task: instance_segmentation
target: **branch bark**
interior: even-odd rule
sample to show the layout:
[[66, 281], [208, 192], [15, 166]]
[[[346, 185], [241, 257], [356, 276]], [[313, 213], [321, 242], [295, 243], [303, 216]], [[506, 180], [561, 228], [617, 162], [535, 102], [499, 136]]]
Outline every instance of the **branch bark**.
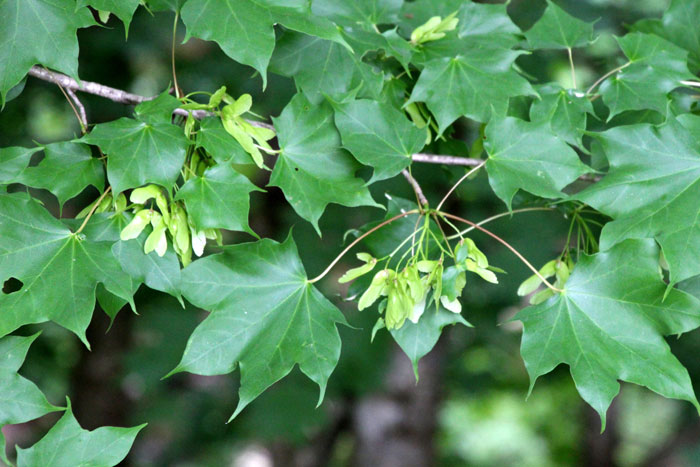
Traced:
[[428, 207], [429, 203], [422, 190], [422, 189], [416, 179], [412, 176], [408, 170], [404, 169], [401, 173], [406, 179], [409, 183], [413, 189], [418, 199], [420, 204], [424, 207]]

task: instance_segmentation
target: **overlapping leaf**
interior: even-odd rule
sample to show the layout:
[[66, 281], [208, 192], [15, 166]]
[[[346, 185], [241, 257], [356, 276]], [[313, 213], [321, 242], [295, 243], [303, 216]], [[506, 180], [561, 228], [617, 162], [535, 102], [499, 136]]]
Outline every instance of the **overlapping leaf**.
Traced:
[[522, 52], [501, 48], [475, 48], [466, 50], [461, 54], [453, 57], [437, 58], [427, 62], [411, 94], [409, 102], [425, 102], [437, 121], [441, 133], [461, 115], [482, 122], [488, 121], [494, 111], [498, 115], [504, 115], [508, 105], [509, 97], [536, 94], [529, 82], [514, 71], [512, 67], [515, 60]]
[[700, 16], [700, 3], [695, 0], [671, 0], [670, 4], [664, 13], [661, 19], [642, 20], [634, 25], [635, 29], [642, 32], [653, 33], [664, 38], [689, 52], [689, 59], [691, 67], [694, 71], [700, 70], [700, 25], [697, 20]]
[[538, 377], [551, 371], [562, 362], [568, 364], [579, 394], [600, 414], [604, 428], [606, 411], [619, 389], [618, 379], [642, 385], [666, 397], [690, 401], [700, 410], [687, 371], [673, 355], [663, 336], [686, 332], [700, 326], [700, 301], [688, 294], [674, 289], [663, 299], [667, 288], [658, 271], [658, 249], [653, 241], [629, 240], [608, 251], [583, 257], [576, 266], [562, 293], [538, 305], [526, 308], [515, 317], [524, 323], [521, 351], [531, 380], [531, 389]]
[[80, 194], [86, 187], [91, 185], [101, 191], [104, 187], [104, 170], [100, 160], [93, 158], [89, 146], [79, 143], [64, 142], [51, 144], [45, 147], [45, 158], [36, 166], [25, 169], [14, 181], [36, 188], [43, 188], [48, 190], [56, 196], [61, 206], [68, 200]]
[[531, 106], [529, 115], [532, 122], [548, 122], [551, 129], [559, 138], [574, 146], [583, 147], [582, 142], [583, 133], [586, 129], [588, 114], [594, 114], [593, 107], [589, 99], [573, 90], [567, 90], [553, 83], [536, 88], [541, 99], [536, 99]]
[[41, 147], [32, 148], [14, 147], [7, 147], [3, 148], [0, 148], [0, 184], [6, 184], [14, 182], [16, 179], [27, 167], [33, 154], [41, 150]]
[[352, 2], [348, 2], [344, 0], [315, 0], [312, 4], [312, 8], [313, 14], [329, 18], [339, 24], [350, 26], [354, 26], [361, 25], [367, 27], [374, 25], [390, 23], [395, 23], [398, 19], [398, 14], [403, 4], [403, 0], [357, 0]]
[[169, 123], [148, 123], [128, 118], [123, 118], [110, 122], [96, 125], [92, 131], [81, 140], [98, 146], [107, 156], [107, 176], [114, 193], [119, 193], [127, 189], [141, 186], [152, 182], [168, 188], [177, 180], [184, 163], [188, 142], [180, 128]]
[[374, 168], [374, 172], [370, 182], [393, 177], [399, 173], [411, 163], [411, 156], [421, 150], [425, 144], [426, 138], [426, 130], [417, 128], [402, 113], [389, 104], [368, 100], [356, 100], [348, 102], [335, 104], [335, 122], [342, 139], [343, 146], [351, 152], [357, 160]]
[[[5, 425], [23, 423], [40, 417], [44, 415], [61, 409], [50, 404], [44, 395], [34, 383], [16, 373], [22, 365], [31, 344], [39, 335], [35, 335], [26, 337], [16, 336], [6, 336], [0, 340], [0, 353], [3, 357], [0, 361], [0, 391], [2, 395], [2, 405], [0, 405], [0, 429]], [[5, 444], [3, 435], [0, 431], [0, 458], [10, 465], [5, 455]]]
[[527, 122], [513, 117], [491, 119], [486, 128], [484, 146], [489, 155], [486, 165], [491, 186], [496, 194], [503, 200], [510, 210], [512, 198], [519, 188], [542, 197], [555, 198], [562, 196], [561, 189], [589, 170], [580, 160], [574, 150], [556, 136], [549, 127], [548, 122], [538, 123]]
[[223, 253], [196, 260], [183, 271], [182, 291], [185, 297], [194, 304], [211, 312], [192, 334], [180, 363], [174, 371], [185, 371], [203, 375], [226, 374], [241, 366], [241, 383], [239, 403], [234, 416], [268, 387], [286, 375], [298, 364], [302, 372], [319, 385], [322, 399], [328, 378], [336, 365], [340, 354], [340, 340], [336, 325], [345, 322], [343, 315], [308, 282], [293, 241], [290, 236], [283, 244], [267, 239], [256, 242], [225, 247]]
[[251, 183], [246, 177], [235, 170], [228, 164], [222, 164], [208, 168], [202, 175], [190, 179], [179, 190], [175, 199], [184, 201], [195, 227], [199, 230], [214, 228], [222, 228], [230, 230], [244, 231], [257, 236], [248, 226], [249, 200], [250, 191], [263, 191]]
[[246, 0], [230, 0], [226, 2], [207, 0], [189, 0], [182, 9], [182, 18], [187, 28], [188, 37], [192, 36], [217, 42], [222, 49], [228, 56], [241, 63], [251, 66], [261, 73], [265, 86], [267, 69], [275, 44], [275, 35], [273, 29], [274, 23], [280, 23], [291, 29], [346, 45], [337, 28], [324, 18], [315, 17], [307, 7], [301, 5], [281, 6], [273, 2]]
[[238, 141], [225, 130], [219, 118], [206, 118], [201, 121], [199, 130], [197, 136], [197, 146], [205, 149], [214, 159], [218, 164], [229, 162], [240, 164], [250, 164], [253, 162], [249, 154], [243, 148]]
[[146, 424], [130, 428], [108, 427], [101, 427], [92, 431], [84, 430], [78, 423], [73, 414], [69, 401], [65, 414], [61, 418], [41, 440], [28, 449], [17, 448], [17, 463], [18, 467], [49, 466], [99, 466], [110, 467], [119, 464], [127, 455], [138, 433]]
[[[606, 249], [628, 238], [656, 238], [662, 248], [670, 269], [671, 281], [676, 282], [700, 274], [700, 207], [697, 201], [700, 196], [700, 141], [678, 121], [670, 120], [665, 126], [657, 127], [646, 124], [617, 127], [594, 136], [600, 143], [610, 164], [609, 172], [602, 180], [575, 196], [611, 217], [615, 220], [606, 224], [601, 235], [601, 248]], [[691, 121], [697, 121], [700, 117], [690, 117]]]
[[341, 97], [350, 91], [357, 90], [357, 97], [380, 98], [383, 81], [382, 74], [374, 71], [370, 65], [363, 63], [358, 55], [352, 53], [340, 44], [319, 38], [287, 31], [279, 40], [270, 66], [272, 72], [285, 76], [293, 77], [298, 86], [313, 103], [319, 103], [325, 95], [332, 97]]
[[89, 5], [98, 10], [112, 13], [120, 19], [124, 24], [126, 34], [128, 34], [129, 25], [136, 10], [141, 3], [141, 0], [77, 0], [77, 6], [81, 7]]
[[461, 314], [448, 311], [441, 306], [437, 308], [431, 304], [427, 306], [417, 324], [407, 320], [402, 327], [391, 331], [392, 336], [411, 361], [414, 369], [414, 374], [418, 379], [418, 362], [433, 349], [441, 335], [443, 330], [446, 326], [458, 324], [469, 326], [469, 323], [463, 318]]
[[111, 243], [94, 241], [90, 236], [74, 234], [35, 201], [24, 195], [0, 194], [0, 236], [3, 240], [0, 246], [0, 282], [13, 277], [23, 283], [21, 289], [13, 293], [0, 295], [0, 336], [4, 336], [23, 325], [51, 320], [75, 333], [87, 345], [85, 331], [90, 322], [95, 302], [95, 288], [100, 282], [112, 293], [126, 300], [131, 300], [131, 280], [122, 270], [110, 251]]
[[6, 0], [0, 3], [0, 18], [2, 22], [0, 29], [0, 106], [4, 105], [5, 97], [10, 89], [21, 81], [33, 65], [40, 64], [77, 78], [78, 52], [77, 29], [87, 27], [94, 23], [88, 8], [76, 8], [74, 0]]
[[536, 22], [532, 28], [525, 32], [526, 37], [531, 46], [536, 49], [568, 49], [584, 46], [590, 44], [594, 39], [593, 28], [593, 24], [585, 22], [572, 16], [565, 11], [550, 0], [547, 0], [547, 6], [541, 18]]
[[363, 180], [355, 177], [355, 173], [361, 166], [347, 152], [342, 149], [340, 136], [333, 123], [333, 108], [327, 103], [312, 105], [303, 94], [298, 94], [290, 102], [279, 117], [274, 120], [281, 151], [276, 162], [270, 180], [270, 184], [281, 188], [287, 200], [299, 215], [310, 222], [320, 235], [318, 221], [329, 202], [351, 207], [362, 206], [378, 206], [372, 198]]
[[651, 109], [665, 115], [668, 105], [668, 93], [680, 86], [682, 80], [694, 79], [687, 66], [687, 51], [657, 36], [635, 32], [615, 39], [629, 61], [622, 69], [604, 81], [599, 88], [603, 100], [610, 110], [609, 118], [627, 110], [638, 110]]

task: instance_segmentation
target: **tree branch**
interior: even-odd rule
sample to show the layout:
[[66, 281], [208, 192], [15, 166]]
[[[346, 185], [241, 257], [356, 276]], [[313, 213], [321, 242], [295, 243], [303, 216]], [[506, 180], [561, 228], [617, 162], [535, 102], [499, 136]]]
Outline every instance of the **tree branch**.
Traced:
[[428, 207], [429, 203], [422, 190], [419, 184], [416, 180], [410, 173], [407, 169], [403, 169], [401, 173], [406, 179], [409, 183], [413, 189], [420, 204], [424, 207]]
[[[131, 105], [135, 105], [145, 101], [151, 100], [155, 97], [147, 97], [131, 93], [97, 83], [83, 80], [79, 83], [75, 80], [63, 74], [46, 70], [38, 66], [33, 66], [28, 74], [39, 79], [57, 84], [67, 90], [83, 92], [102, 97], [120, 103]], [[455, 156], [424, 153], [417, 153], [412, 155], [412, 160], [416, 162], [460, 166], [475, 167], [483, 163], [482, 159]], [[189, 111], [178, 107], [173, 113], [185, 117], [190, 115], [198, 119], [213, 115], [212, 113], [202, 110]], [[274, 126], [264, 122], [251, 120], [247, 122], [256, 127], [266, 128], [274, 131]], [[579, 178], [587, 181], [597, 181], [601, 177], [586, 175]], [[416, 192], [422, 194], [422, 190]]]
[[[78, 91], [106, 98], [114, 102], [130, 105], [136, 105], [145, 101], [151, 100], [155, 97], [147, 97], [131, 93], [97, 83], [83, 80], [79, 83], [75, 80], [64, 74], [49, 71], [38, 66], [33, 66], [30, 70], [28, 74], [36, 78], [62, 86], [65, 90]], [[186, 117], [191, 114], [194, 118], [201, 119], [214, 114], [203, 110], [190, 111], [178, 108], [173, 111], [174, 114]], [[275, 130], [273, 126], [265, 122], [249, 121], [251, 125]]]
[[475, 167], [484, 162], [482, 159], [462, 157], [446, 155], [441, 155], [422, 153], [417, 153], [412, 155], [412, 160], [418, 162], [437, 164], [451, 165]]

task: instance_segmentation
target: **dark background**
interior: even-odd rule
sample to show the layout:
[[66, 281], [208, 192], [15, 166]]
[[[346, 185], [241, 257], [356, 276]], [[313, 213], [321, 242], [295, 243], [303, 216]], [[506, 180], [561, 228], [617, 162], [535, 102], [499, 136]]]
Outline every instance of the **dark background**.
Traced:
[[[530, 274], [507, 250], [478, 234], [473, 236], [493, 263], [508, 271], [497, 287], [482, 281], [470, 281], [463, 296], [464, 315], [476, 328], [449, 328], [433, 352], [421, 362], [421, 380], [416, 385], [408, 360], [384, 332], [371, 345], [369, 338], [374, 312], [357, 313], [354, 302], [345, 303], [335, 279], [354, 263], [349, 255], [319, 287], [343, 310], [354, 328], [342, 328], [343, 352], [321, 408], [315, 409], [318, 388], [296, 370], [261, 396], [230, 424], [225, 423], [237, 403], [238, 374], [216, 377], [179, 374], [164, 381], [159, 379], [177, 364], [190, 333], [205, 314], [199, 310], [182, 308], [171, 297], [143, 289], [137, 297], [139, 316], [123, 309], [108, 333], [109, 320], [98, 311], [87, 335], [94, 348], [89, 353], [72, 334], [52, 324], [42, 325], [43, 335], [33, 346], [21, 373], [39, 384], [53, 404], [69, 394], [78, 420], [84, 426], [150, 424], [140, 433], [125, 466], [234, 466], [239, 467], [341, 465], [404, 466], [418, 465], [533, 466], [617, 465], [622, 466], [700, 466], [700, 424], [691, 404], [667, 399], [627, 383], [609, 411], [607, 431], [600, 436], [598, 416], [580, 400], [565, 366], [540, 379], [527, 401], [528, 378], [519, 354], [520, 325], [506, 320], [525, 305], [515, 294], [516, 286]], [[173, 13], [150, 14], [141, 7], [132, 22], [126, 42], [123, 25], [113, 17], [105, 27], [80, 30], [80, 78], [150, 96], [164, 91], [172, 79], [170, 64]], [[384, 215], [379, 209], [330, 206], [320, 221], [323, 239], [287, 205], [280, 190], [271, 186], [266, 193], [252, 193], [251, 227], [262, 236], [283, 240], [291, 228], [310, 277], [321, 271], [343, 246], [343, 233]], [[261, 80], [252, 70], [228, 59], [215, 44], [193, 39], [175, 49], [179, 84], [186, 91], [213, 91], [225, 84], [233, 96], [246, 92], [253, 95], [255, 113], [276, 117], [296, 90], [291, 80], [270, 74], [266, 93], [261, 93]], [[69, 139], [80, 134], [77, 120], [58, 88], [29, 77], [24, 92], [0, 113], [0, 146], [30, 145]], [[581, 88], [618, 64], [619, 55], [612, 34], [624, 34], [624, 26], [644, 17], [659, 17], [668, 0], [569, 0], [558, 4], [582, 19], [594, 21], [600, 37], [590, 48], [573, 53]], [[555, 212], [521, 214], [494, 222], [490, 226], [538, 266], [557, 255], [563, 246], [568, 222]], [[492, 193], [483, 174], [458, 189], [447, 210], [477, 221], [506, 209]], [[520, 57], [518, 65], [539, 82], [555, 81], [571, 85], [566, 52], [551, 51]], [[413, 172], [434, 204], [463, 173], [463, 169], [414, 164]], [[91, 125], [130, 115], [132, 108], [93, 96], [81, 95]], [[695, 381], [700, 380], [700, 334], [696, 331], [670, 344]], [[54, 414], [32, 423], [5, 428], [8, 441], [25, 447], [38, 440], [58, 417]], [[525, 30], [541, 15], [545, 1], [513, 0], [508, 13]], [[413, 196], [403, 177], [372, 185], [374, 198], [383, 203], [385, 193], [409, 198]], [[65, 208], [63, 216], [71, 216], [97, 195], [88, 191]], [[475, 126], [460, 120], [457, 134], [469, 144], [475, 137]], [[258, 186], [266, 186], [268, 173], [249, 173]], [[230, 242], [253, 240], [245, 234], [231, 234]], [[55, 209], [56, 202], [46, 193], [34, 192]], [[185, 31], [180, 23], [178, 43]]]

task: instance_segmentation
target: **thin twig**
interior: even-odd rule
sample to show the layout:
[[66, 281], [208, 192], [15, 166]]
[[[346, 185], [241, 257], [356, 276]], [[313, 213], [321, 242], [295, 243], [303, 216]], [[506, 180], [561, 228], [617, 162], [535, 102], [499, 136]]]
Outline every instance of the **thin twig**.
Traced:
[[403, 169], [401, 173], [406, 179], [409, 183], [413, 189], [419, 202], [422, 207], [428, 207], [429, 203], [422, 190], [419, 184], [407, 169]]
[[486, 229], [476, 223], [452, 214], [442, 212], [438, 212], [439, 215], [465, 223], [479, 230], [493, 238], [505, 246], [521, 260], [547, 287], [556, 292], [562, 293], [564, 291], [551, 284], [526, 258], [507, 242], [500, 237]]
[[445, 202], [450, 195], [463, 181], [482, 167], [486, 162], [484, 159], [481, 163], [470, 170], [459, 179], [450, 189], [443, 198], [438, 205], [436, 209], [439, 210]]
[[571, 71], [572, 81], [574, 90], [575, 89], [577, 89], [577, 83], [575, 69], [571, 47], [567, 47], [568, 55]]
[[78, 229], [75, 233], [76, 235], [80, 233], [85, 227], [97, 208], [98, 208], [100, 204], [105, 197], [111, 190], [111, 186], [109, 186], [96, 201], [91, 209]]
[[65, 89], [66, 94], [68, 95], [73, 102], [77, 108], [79, 112], [79, 118], [84, 134], [87, 130], [88, 124], [85, 107], [74, 92], [73, 90], [69, 89]]
[[[497, 214], [483, 220], [475, 224], [481, 226], [482, 226], [497, 219], [519, 213], [539, 211], [554, 211], [554, 208], [544, 207], [534, 207], [530, 208], [526, 208], [518, 209], [512, 211], [508, 211]], [[471, 226], [461, 231], [458, 230], [458, 233], [447, 237], [449, 239], [454, 239], [459, 238], [465, 234], [476, 229], [477, 228], [473, 226]]]
[[177, 26], [179, 17], [179, 11], [175, 11], [175, 17], [173, 27], [172, 41], [171, 48], [171, 62], [173, 79], [173, 83], [176, 97], [179, 99], [182, 95], [177, 79], [176, 68], [175, 52], [176, 44]]
[[586, 95], [588, 95], [601, 83], [610, 76], [620, 71], [630, 65], [633, 62], [628, 62], [624, 64], [611, 70], [602, 76], [591, 85], [586, 92]]
[[356, 239], [343, 250], [328, 266], [323, 272], [313, 279], [306, 281], [309, 283], [314, 283], [326, 276], [330, 271], [345, 254], [363, 239], [379, 229], [399, 219], [412, 214], [419, 214], [419, 210], [415, 209], [413, 210], [403, 212], [389, 219], [382, 222], [366, 232]]
[[680, 82], [682, 85], [694, 87], [700, 87], [700, 82], [687, 80], [684, 80]]

